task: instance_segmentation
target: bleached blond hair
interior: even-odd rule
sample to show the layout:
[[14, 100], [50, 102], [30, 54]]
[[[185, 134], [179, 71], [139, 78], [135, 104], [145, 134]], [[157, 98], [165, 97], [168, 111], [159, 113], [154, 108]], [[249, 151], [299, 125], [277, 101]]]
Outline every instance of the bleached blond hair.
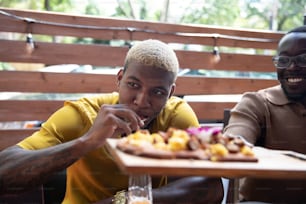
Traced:
[[163, 69], [170, 72], [173, 72], [174, 76], [174, 80], [176, 79], [179, 67], [179, 65], [177, 57], [173, 49], [168, 45], [161, 41], [152, 39], [148, 39], [137, 43], [130, 48], [125, 59], [125, 63], [124, 68], [127, 69], [130, 62], [132, 61], [136, 61], [136, 62], [146, 66], [150, 66]]

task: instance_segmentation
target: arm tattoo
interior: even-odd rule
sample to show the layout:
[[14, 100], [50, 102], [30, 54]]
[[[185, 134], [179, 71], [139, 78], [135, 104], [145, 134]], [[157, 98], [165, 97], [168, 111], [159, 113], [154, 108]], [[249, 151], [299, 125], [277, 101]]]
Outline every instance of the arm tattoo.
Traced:
[[82, 149], [82, 145], [78, 145], [78, 143], [74, 141], [39, 150], [25, 150], [17, 146], [13, 146], [6, 149], [0, 152], [0, 195], [6, 193], [14, 193], [19, 191], [23, 191], [41, 184], [49, 178], [54, 173], [68, 167], [78, 159], [86, 153]]

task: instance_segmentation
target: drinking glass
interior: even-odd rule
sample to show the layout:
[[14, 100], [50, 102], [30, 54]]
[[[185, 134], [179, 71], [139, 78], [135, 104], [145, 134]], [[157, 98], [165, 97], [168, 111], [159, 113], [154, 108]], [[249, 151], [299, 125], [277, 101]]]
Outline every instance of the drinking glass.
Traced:
[[152, 191], [151, 176], [147, 174], [142, 174], [140, 175], [130, 175], [129, 178], [128, 198], [128, 204], [153, 204]]

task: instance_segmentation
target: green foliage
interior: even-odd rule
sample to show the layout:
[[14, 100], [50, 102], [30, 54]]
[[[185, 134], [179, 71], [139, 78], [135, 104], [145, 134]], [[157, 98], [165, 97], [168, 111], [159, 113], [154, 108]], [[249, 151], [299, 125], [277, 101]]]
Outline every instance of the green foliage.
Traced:
[[278, 12], [278, 16], [277, 17], [279, 20], [278, 26], [277, 30], [289, 30], [297, 26], [303, 25], [303, 16], [306, 8], [305, 7], [305, 1], [303, 0], [293, 0], [289, 1], [285, 0], [279, 0], [281, 4], [281, 6]]
[[101, 12], [100, 11], [93, 1], [89, 1], [89, 2], [85, 8], [85, 14], [90, 15], [100, 15]]
[[140, 5], [140, 12], [139, 10], [140, 15], [139, 13], [139, 19], [145, 20], [148, 15], [148, 11], [146, 7], [145, 1], [142, 0], [140, 3], [141, 7]]
[[[178, 1], [177, 2], [171, 1], [170, 6], [171, 14], [176, 16], [175, 23], [190, 23], [223, 26], [243, 28], [266, 29], [287, 31], [292, 28], [303, 24], [303, 16], [305, 11], [305, 0], [217, 0], [190, 0]], [[46, 10], [61, 12], [79, 11], [79, 13], [91, 15], [101, 15], [110, 8], [103, 6], [103, 0], [13, 0], [0, 0], [0, 6], [21, 9]], [[111, 17], [121, 17], [140, 20], [150, 20], [159, 21], [163, 13], [163, 6], [152, 7], [152, 2], [148, 0], [140, 0], [136, 1], [128, 0], [113, 0], [117, 5]], [[175, 8], [171, 8], [171, 6], [179, 7], [178, 5], [185, 10], [175, 14]], [[163, 4], [165, 0], [159, 0], [155, 3]], [[82, 5], [79, 4], [81, 1]]]
[[14, 70], [14, 68], [8, 63], [0, 62], [0, 71], [7, 70]]
[[252, 27], [260, 29], [266, 29], [286, 31], [298, 26], [303, 25], [303, 17], [305, 10], [305, 0], [264, 0], [245, 0], [244, 3], [246, 15], [246, 19], [248, 19], [249, 25]]
[[[117, 0], [117, 2], [116, 13], [112, 16], [115, 17], [122, 17], [131, 19], [144, 20], [152, 20], [152, 18], [150, 17], [149, 12], [150, 9], [147, 8], [147, 1], [145, 0], [139, 0], [137, 3], [137, 8], [131, 1], [123, 0]], [[158, 20], [153, 17], [154, 18], [153, 20]]]
[[195, 23], [211, 25], [224, 26], [232, 26], [236, 19], [239, 18], [240, 12], [239, 4], [239, 0], [205, 0], [207, 1], [203, 1], [202, 7], [193, 8], [191, 3], [185, 10], [185, 15], [181, 17], [181, 22], [186, 23]]
[[210, 25], [224, 26], [245, 28], [262, 29], [279, 30], [284, 31], [289, 30], [294, 27], [299, 26], [303, 24], [303, 17], [305, 10], [305, 0], [239, 0], [206, 0], [197, 8], [193, 8], [191, 3], [186, 9], [186, 14], [182, 17], [181, 22], [186, 23], [196, 23]]
[[73, 5], [71, 1], [72, 0], [46, 0], [44, 1], [49, 1], [50, 9], [51, 11], [64, 12], [65, 12], [73, 10]]
[[11, 1], [5, 0], [0, 0], [0, 5], [1, 7], [5, 7], [21, 9], [43, 10], [47, 10], [60, 12], [64, 12], [73, 10], [73, 6], [72, 2], [73, 0], [26, 0], [9, 0]]
[[5, 0], [0, 0], [0, 7], [10, 7], [15, 4], [20, 2], [20, 0], [9, 0], [11, 1]]

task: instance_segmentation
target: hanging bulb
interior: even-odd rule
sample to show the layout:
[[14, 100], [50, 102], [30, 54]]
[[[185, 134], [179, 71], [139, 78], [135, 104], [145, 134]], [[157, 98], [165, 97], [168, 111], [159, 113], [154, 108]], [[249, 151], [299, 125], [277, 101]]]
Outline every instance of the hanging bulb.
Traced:
[[217, 46], [214, 46], [212, 54], [213, 55], [212, 58], [212, 62], [213, 64], [217, 64], [221, 59], [219, 52], [219, 50]]
[[26, 53], [30, 55], [34, 50], [35, 48], [34, 42], [32, 36], [31, 32], [30, 34], [29, 32], [26, 37]]
[[217, 46], [217, 42], [219, 35], [217, 34], [213, 36], [213, 48], [212, 55], [210, 59], [210, 62], [212, 66], [216, 65], [221, 59], [218, 47]]

